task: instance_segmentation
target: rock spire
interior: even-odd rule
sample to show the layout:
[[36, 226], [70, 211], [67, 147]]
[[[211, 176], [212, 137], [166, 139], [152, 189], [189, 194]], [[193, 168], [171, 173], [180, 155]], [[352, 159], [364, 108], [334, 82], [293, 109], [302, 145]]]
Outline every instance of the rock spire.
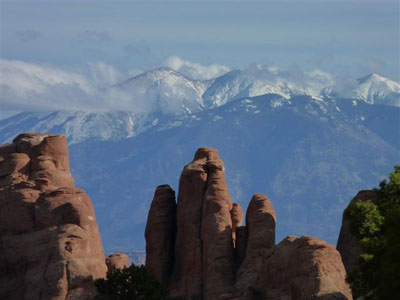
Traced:
[[169, 289], [171, 295], [193, 300], [221, 300], [280, 299], [297, 300], [320, 299], [353, 299], [345, 280], [346, 273], [338, 251], [332, 246], [321, 240], [305, 236], [298, 238], [291, 235], [275, 246], [275, 230], [276, 216], [272, 204], [264, 194], [253, 195], [246, 213], [246, 225], [242, 227], [243, 211], [238, 203], [233, 203], [226, 184], [224, 165], [218, 156], [218, 150], [211, 148], [201, 148], [196, 151], [193, 161], [184, 167], [180, 178], [178, 198], [176, 208], [174, 191], [167, 185], [157, 187], [149, 214], [146, 229], [147, 254], [146, 261], [146, 268]]

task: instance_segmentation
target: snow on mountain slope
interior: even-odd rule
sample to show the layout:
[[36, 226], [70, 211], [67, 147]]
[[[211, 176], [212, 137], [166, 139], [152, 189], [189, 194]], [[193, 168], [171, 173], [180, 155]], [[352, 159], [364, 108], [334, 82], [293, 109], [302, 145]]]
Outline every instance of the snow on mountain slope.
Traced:
[[232, 71], [214, 80], [210, 86], [203, 95], [204, 103], [206, 108], [211, 108], [220, 106], [232, 100], [248, 97], [253, 97], [268, 94], [276, 94], [288, 99], [294, 96], [303, 95], [307, 95], [318, 98], [323, 98], [327, 96], [337, 98], [347, 98], [361, 100], [370, 104], [380, 104], [392, 106], [400, 106], [400, 83], [391, 80], [382, 76], [375, 74], [371, 74], [365, 77], [359, 79], [354, 83], [348, 80], [339, 83], [333, 76], [321, 71], [317, 71], [305, 73], [298, 70], [282, 70], [278, 68], [258, 66], [241, 71], [239, 70]]
[[211, 108], [220, 106], [232, 100], [241, 98], [258, 96], [266, 94], [275, 94], [280, 95], [285, 98], [289, 98], [298, 95], [308, 95], [316, 97], [320, 95], [322, 88], [333, 84], [333, 80], [329, 74], [319, 71], [304, 73], [297, 69], [289, 70], [282, 70], [277, 67], [270, 67], [256, 66], [242, 71], [238, 70], [232, 71], [214, 80], [213, 82], [203, 95], [205, 107]]
[[362, 78], [358, 79], [358, 86], [354, 89], [353, 94], [353, 98], [361, 100], [371, 104], [382, 104], [394, 106], [400, 106], [400, 83], [391, 80], [382, 76], [375, 74], [371, 74]]
[[8, 119], [0, 120], [0, 139], [4, 142], [9, 142], [18, 134], [22, 132], [49, 132], [57, 134], [64, 134], [68, 136], [69, 144], [78, 143], [87, 140], [93, 139], [100, 140], [116, 140], [124, 138], [128, 138], [134, 136], [136, 132], [135, 116], [127, 112], [92, 112], [59, 111], [50, 113], [21, 113]]
[[165, 114], [174, 115], [197, 112], [202, 110], [204, 106], [202, 96], [207, 87], [207, 81], [200, 81], [192, 80], [177, 72], [171, 69], [165, 67], [149, 71], [134, 77], [112, 87], [112, 89], [121, 90], [133, 94], [138, 106], [148, 107], [147, 111], [153, 112], [159, 111]]

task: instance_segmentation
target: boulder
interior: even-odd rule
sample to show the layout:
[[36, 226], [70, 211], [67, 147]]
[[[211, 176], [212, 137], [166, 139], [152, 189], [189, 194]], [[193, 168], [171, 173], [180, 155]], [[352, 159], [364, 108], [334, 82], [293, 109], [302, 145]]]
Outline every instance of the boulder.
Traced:
[[276, 300], [286, 299], [290, 300], [329, 299], [341, 299], [345, 300], [352, 299], [351, 292], [345, 281], [346, 273], [345, 269], [342, 263], [340, 255], [334, 246], [316, 238], [305, 236], [298, 238], [294, 236], [289, 236], [277, 245], [272, 255], [263, 262], [261, 270], [257, 279], [251, 288], [253, 294], [261, 297], [261, 299]]
[[119, 269], [123, 269], [129, 267], [129, 259], [128, 255], [121, 253], [116, 253], [109, 255], [106, 259], [106, 264], [109, 272], [112, 268]]
[[92, 280], [106, 275], [105, 259], [93, 207], [89, 198], [83, 190], [75, 188], [69, 165], [67, 143], [66, 137], [46, 134], [27, 133], [17, 136], [11, 145], [0, 146], [0, 258], [0, 298], [12, 300], [29, 299], [57, 300], [92, 299], [96, 293]]

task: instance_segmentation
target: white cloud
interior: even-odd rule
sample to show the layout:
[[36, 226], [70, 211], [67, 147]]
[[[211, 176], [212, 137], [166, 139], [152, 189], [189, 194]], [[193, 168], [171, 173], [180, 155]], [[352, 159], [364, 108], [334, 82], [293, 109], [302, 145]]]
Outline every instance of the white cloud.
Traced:
[[70, 86], [79, 89], [88, 94], [92, 94], [93, 90], [87, 79], [78, 73], [62, 71], [63, 70], [47, 66], [12, 60], [0, 60], [0, 85], [14, 92], [18, 96], [23, 97], [30, 93], [36, 93], [38, 94], [47, 92], [50, 88], [58, 86]]
[[212, 79], [225, 74], [230, 71], [229, 67], [217, 64], [214, 64], [207, 66], [181, 59], [180, 57], [176, 56], [171, 56], [164, 62], [164, 66], [168, 67], [185, 75], [193, 79], [205, 80]]
[[182, 90], [173, 85], [162, 86], [158, 89], [148, 89], [152, 82], [137, 80], [132, 82], [128, 80], [122, 85], [117, 84], [128, 78], [132, 70], [127, 74], [121, 73], [113, 67], [102, 62], [91, 63], [87, 66], [70, 69], [63, 69], [53, 66], [36, 64], [13, 60], [0, 60], [0, 106], [2, 111], [49, 111], [64, 110], [87, 111], [130, 111], [139, 115], [149, 113], [162, 107], [163, 112], [169, 114], [180, 113], [182, 108], [182, 102], [186, 103], [190, 109], [199, 106], [195, 88], [189, 87], [182, 95]]
[[[64, 70], [52, 66], [36, 64], [13, 60], [6, 60], [2, 59], [0, 62], [0, 104], [4, 110], [86, 110], [101, 110], [108, 109], [113, 106], [116, 99], [108, 98], [108, 92], [100, 89], [99, 87], [108, 85], [116, 82], [121, 75], [114, 68], [103, 63], [95, 63], [89, 65], [89, 74], [86, 74], [82, 71], [76, 71]], [[124, 99], [123, 94], [119, 98]]]

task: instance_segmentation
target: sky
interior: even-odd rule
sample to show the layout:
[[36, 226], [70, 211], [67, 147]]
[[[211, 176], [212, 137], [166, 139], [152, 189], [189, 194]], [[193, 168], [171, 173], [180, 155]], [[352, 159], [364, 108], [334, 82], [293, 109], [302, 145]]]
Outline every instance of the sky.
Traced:
[[[358, 78], [371, 73], [377, 73], [395, 80], [400, 80], [400, 64], [399, 1], [340, 1], [303, 1], [164, 1], [37, 1], [0, 1], [0, 59], [3, 64], [0, 68], [0, 84], [16, 85], [21, 77], [8, 75], [11, 68], [20, 68], [24, 62], [27, 69], [23, 71], [36, 80], [37, 74], [31, 71], [36, 68], [47, 68], [56, 74], [66, 72], [64, 77], [79, 75], [88, 76], [97, 84], [109, 84], [137, 74], [143, 71], [163, 66], [187, 69], [190, 76], [205, 79], [222, 74], [229, 70], [246, 67], [253, 64], [274, 65], [289, 67], [294, 65], [305, 71], [319, 70], [352, 78]], [[3, 107], [0, 117], [7, 113]]]

